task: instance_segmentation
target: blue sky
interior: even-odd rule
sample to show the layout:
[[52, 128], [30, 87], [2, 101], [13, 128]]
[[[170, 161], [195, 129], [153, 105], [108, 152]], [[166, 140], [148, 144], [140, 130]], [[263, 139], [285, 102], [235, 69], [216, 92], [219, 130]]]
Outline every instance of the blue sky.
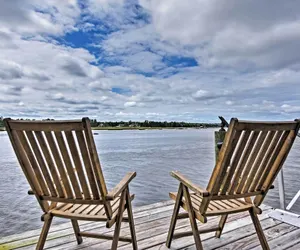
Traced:
[[62, 1], [15, 0], [2, 2], [0, 12], [0, 115], [14, 117], [70, 119], [87, 116], [101, 120], [143, 120], [216, 121], [218, 115], [243, 119], [275, 120], [280, 119], [293, 119], [300, 116], [300, 99], [299, 68], [300, 22], [299, 3], [292, 1], [287, 3], [282, 1], [234, 0], [225, 1], [213, 0], [192, 0], [188, 1], [172, 0], [96, 0], [78, 1], [74, 0]]

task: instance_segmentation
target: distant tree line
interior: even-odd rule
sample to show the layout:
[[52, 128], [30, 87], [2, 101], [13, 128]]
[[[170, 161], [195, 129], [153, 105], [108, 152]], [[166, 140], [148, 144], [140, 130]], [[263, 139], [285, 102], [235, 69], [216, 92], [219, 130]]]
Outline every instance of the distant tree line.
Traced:
[[188, 122], [166, 121], [156, 121], [146, 120], [141, 122], [137, 121], [112, 121], [104, 122], [98, 121], [95, 119], [91, 119], [91, 126], [94, 127], [183, 127], [181, 128], [190, 127], [220, 127], [220, 123], [192, 123]]
[[[174, 127], [178, 128], [183, 127], [181, 128], [194, 127], [204, 128], [215, 127], [220, 127], [220, 123], [195, 123], [185, 122], [169, 121], [171, 122], [165, 121], [156, 121], [146, 120], [141, 122], [139, 121], [108, 121], [100, 122], [102, 121], [97, 121], [97, 119], [92, 119], [90, 120], [92, 128], [93, 127]], [[4, 127], [3, 118], [4, 117], [0, 116], [0, 127]], [[48, 119], [43, 119], [46, 120], [53, 120], [55, 119], [46, 118]], [[22, 118], [19, 120], [31, 120], [29, 119], [22, 119]]]

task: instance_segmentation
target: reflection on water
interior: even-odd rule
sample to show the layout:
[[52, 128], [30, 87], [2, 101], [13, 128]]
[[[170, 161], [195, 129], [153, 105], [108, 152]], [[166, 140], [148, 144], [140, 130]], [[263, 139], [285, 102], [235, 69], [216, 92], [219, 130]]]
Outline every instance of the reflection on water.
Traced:
[[[94, 136], [108, 188], [110, 189], [119, 182], [128, 171], [136, 171], [137, 175], [130, 187], [132, 192], [137, 195], [133, 203], [136, 206], [148, 204], [169, 199], [168, 192], [177, 190], [178, 182], [169, 175], [170, 170], [179, 170], [199, 185], [205, 187], [207, 183], [214, 165], [214, 134], [212, 129], [197, 130], [192, 128], [184, 130], [166, 130], [100, 131]], [[40, 219], [41, 211], [34, 197], [27, 195], [28, 185], [18, 164], [8, 138], [5, 132], [0, 132], [0, 153], [1, 157], [0, 170], [0, 190], [1, 194], [0, 213], [0, 225], [6, 225], [0, 229], [0, 236], [7, 235], [41, 227], [42, 223]], [[298, 137], [285, 165], [285, 184], [287, 199], [290, 200], [300, 188], [299, 180], [300, 158], [300, 141]], [[274, 207], [279, 207], [277, 183], [275, 181], [275, 189], [270, 191], [265, 202]], [[294, 211], [300, 212], [300, 201], [294, 205]], [[64, 221], [55, 218], [54, 222]]]

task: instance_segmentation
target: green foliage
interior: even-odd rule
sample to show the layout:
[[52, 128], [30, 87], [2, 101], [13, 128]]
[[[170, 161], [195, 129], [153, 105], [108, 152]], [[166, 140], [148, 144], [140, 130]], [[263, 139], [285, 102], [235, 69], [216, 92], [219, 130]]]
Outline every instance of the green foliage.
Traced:
[[[183, 122], [169, 121], [171, 122], [165, 121], [154, 121], [146, 120], [142, 122], [134, 121], [107, 121], [105, 122], [97, 121], [97, 119], [92, 119], [90, 120], [92, 128], [93, 127], [129, 127], [136, 128], [134, 127], [141, 128], [167, 128], [165, 127], [172, 128], [201, 128], [216, 127], [220, 127], [220, 123], [195, 123]], [[4, 127], [3, 121], [3, 117], [1, 115], [0, 120], [0, 127]], [[26, 119], [20, 118], [20, 120], [28, 120], [30, 119]], [[43, 119], [46, 120], [55, 120], [53, 119], [47, 118], [49, 119]]]
[[114, 121], [103, 122], [99, 122], [95, 119], [90, 121], [92, 122], [91, 123], [92, 127], [145, 127], [156, 128], [154, 127], [161, 128], [167, 127], [170, 128], [179, 128], [196, 127], [200, 128], [215, 127], [220, 127], [220, 123], [195, 123], [183, 122], [169, 121], [171, 122], [165, 121], [152, 121], [146, 120], [142, 122], [132, 121], [131, 120], [127, 122], [122, 121], [118, 121], [112, 122]]

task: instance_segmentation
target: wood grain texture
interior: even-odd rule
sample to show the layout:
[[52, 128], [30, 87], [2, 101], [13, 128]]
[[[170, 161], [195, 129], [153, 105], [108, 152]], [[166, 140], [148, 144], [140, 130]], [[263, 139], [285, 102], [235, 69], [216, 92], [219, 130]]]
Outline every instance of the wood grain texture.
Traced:
[[[282, 166], [292, 146], [300, 126], [299, 120], [290, 122], [251, 122], [243, 121], [241, 122], [236, 119], [232, 119], [226, 135], [221, 149], [216, 157], [217, 161], [216, 165], [213, 171], [206, 190], [201, 188], [179, 173], [174, 171], [170, 174], [179, 181], [183, 189], [184, 197], [181, 197], [180, 188], [178, 193], [170, 193], [170, 197], [176, 201], [170, 227], [166, 246], [170, 247], [175, 225], [177, 219], [185, 218], [186, 214], [178, 214], [178, 208], [179, 204], [188, 213], [196, 245], [196, 249], [202, 249], [200, 238], [196, 236], [198, 230], [193, 221], [196, 217], [201, 223], [206, 223], [208, 217], [221, 215], [219, 225], [216, 229], [215, 237], [220, 237], [225, 225], [228, 215], [247, 211], [249, 212], [262, 248], [268, 250], [269, 246], [259, 221], [257, 215], [262, 213], [260, 206]], [[192, 235], [188, 232], [182, 232], [173, 237], [174, 238]]]
[[[31, 187], [31, 193], [35, 195], [43, 211], [42, 219], [44, 220], [44, 226], [37, 242], [37, 249], [43, 249], [50, 228], [51, 222], [53, 217], [59, 217], [71, 220], [74, 233], [78, 244], [82, 244], [82, 237], [91, 237], [103, 239], [111, 239], [113, 242], [112, 249], [116, 249], [120, 240], [133, 243], [134, 250], [137, 248], [131, 202], [135, 196], [129, 193], [129, 184], [136, 175], [136, 172], [127, 174], [120, 184], [115, 187], [110, 197], [107, 197], [107, 191], [99, 160], [91, 130], [90, 123], [88, 118], [84, 118], [80, 121], [18, 121], [7, 119], [4, 122], [12, 144], [22, 169]], [[88, 221], [101, 221], [106, 222], [106, 227], [109, 228], [116, 224], [114, 236], [103, 235], [96, 233], [81, 231], [77, 220]], [[119, 236], [122, 222], [130, 222], [131, 238]], [[129, 217], [122, 217], [126, 208]]]

